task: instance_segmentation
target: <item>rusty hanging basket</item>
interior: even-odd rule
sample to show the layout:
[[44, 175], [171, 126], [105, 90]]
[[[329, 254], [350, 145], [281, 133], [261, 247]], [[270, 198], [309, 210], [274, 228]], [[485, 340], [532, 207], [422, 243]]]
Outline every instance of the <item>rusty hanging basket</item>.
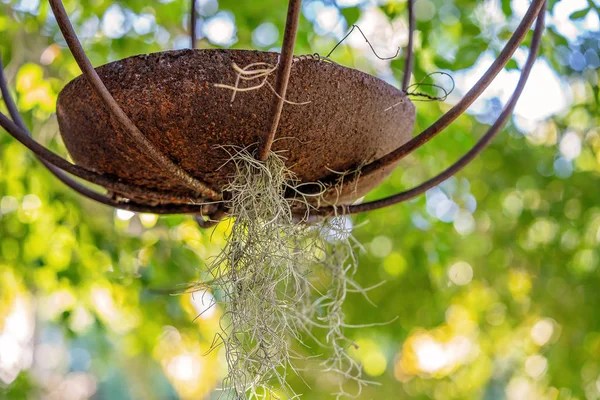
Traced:
[[[294, 57], [293, 52], [300, 10], [301, 0], [289, 0], [282, 54], [242, 50], [195, 50], [195, 4], [192, 0], [191, 35], [192, 49], [136, 56], [93, 68], [74, 32], [61, 0], [49, 0], [59, 26], [83, 74], [67, 85], [59, 95], [57, 109], [60, 132], [75, 164], [51, 152], [32, 139], [10, 96], [0, 63], [0, 87], [11, 118], [0, 113], [0, 125], [31, 150], [59, 179], [82, 195], [110, 206], [141, 212], [195, 214], [201, 226], [210, 226], [226, 215], [222, 190], [232, 172], [225, 163], [227, 155], [219, 146], [230, 145], [245, 147], [258, 143], [257, 157], [264, 161], [270, 150], [286, 152], [286, 162], [302, 183], [323, 182], [329, 187], [322, 197], [328, 205], [315, 208], [308, 219], [338, 214], [351, 214], [385, 207], [415, 197], [456, 173], [483, 150], [508, 121], [527, 80], [537, 55], [544, 27], [545, 0], [533, 0], [518, 27], [494, 63], [471, 90], [450, 110], [423, 132], [411, 139], [415, 118], [415, 108], [406, 95], [412, 68], [414, 21], [413, 0], [408, 0], [409, 22], [409, 42], [406, 52], [403, 88], [399, 90], [375, 77], [313, 56]], [[492, 127], [465, 156], [440, 174], [413, 189], [379, 200], [356, 205], [349, 204], [381, 183], [403, 157], [427, 142], [460, 116], [481, 94], [511, 58], [537, 18], [528, 58], [515, 92]], [[232, 103], [231, 92], [215, 87], [216, 83], [232, 84], [237, 78], [232, 65], [248, 65], [259, 62], [278, 67], [267, 81], [273, 90], [255, 90], [242, 93]], [[70, 174], [107, 188], [105, 196], [74, 180]], [[332, 171], [350, 171], [341, 186]]]
[[[267, 88], [240, 93], [232, 103], [231, 92], [215, 86], [215, 82], [234, 84], [237, 75], [231, 66], [261, 63], [276, 66], [278, 54], [243, 50], [180, 50], [132, 57], [105, 65], [96, 69], [102, 81], [129, 118], [160, 151], [190, 174], [218, 192], [226, 185], [234, 172], [223, 144], [245, 148], [259, 142], [261, 137], [269, 128], [272, 94]], [[302, 183], [324, 181], [335, 171], [352, 170], [366, 161], [372, 161], [387, 154], [411, 138], [416, 110], [403, 92], [369, 74], [311, 57], [295, 59], [285, 99], [302, 104], [283, 107], [277, 134], [280, 139], [272, 145], [273, 151], [281, 151], [291, 169]], [[58, 97], [57, 114], [61, 134], [69, 152], [77, 164], [91, 170], [114, 176], [148, 190], [171, 194], [175, 197], [193, 197], [195, 193], [163, 170], [144, 153], [105, 108], [85, 78], [80, 76], [65, 87]], [[375, 177], [360, 181], [338, 199], [329, 194], [329, 201], [353, 201], [375, 187], [387, 174], [381, 172]], [[119, 193], [124, 197], [145, 202], [131, 193]], [[395, 112], [383, 111], [396, 103]]]

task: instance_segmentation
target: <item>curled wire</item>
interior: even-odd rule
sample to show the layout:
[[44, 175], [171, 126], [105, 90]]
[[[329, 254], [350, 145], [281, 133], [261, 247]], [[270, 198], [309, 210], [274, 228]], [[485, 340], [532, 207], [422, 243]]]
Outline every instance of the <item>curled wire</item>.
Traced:
[[393, 59], [397, 57], [400, 51], [400, 47], [398, 47], [396, 52], [393, 56], [389, 57], [383, 57], [379, 56], [374, 48], [366, 36], [358, 25], [353, 24], [351, 28], [347, 34], [339, 41], [327, 55], [325, 58], [329, 58], [334, 51], [347, 39], [356, 27], [361, 34], [371, 49], [373, 53], [378, 59], [383, 60], [389, 60]]
[[[424, 98], [426, 100], [414, 100], [417, 101], [445, 101], [449, 95], [453, 92], [456, 86], [454, 78], [449, 74], [445, 72], [441, 71], [437, 71], [431, 73], [427, 75], [420, 81], [416, 83], [410, 85], [404, 90], [403, 90], [406, 95]], [[440, 85], [435, 83], [424, 83], [425, 80], [437, 74], [447, 76], [451, 81], [451, 88], [447, 89]], [[421, 87], [429, 87], [438, 89], [444, 93], [440, 96], [431, 95], [427, 93], [416, 91]]]

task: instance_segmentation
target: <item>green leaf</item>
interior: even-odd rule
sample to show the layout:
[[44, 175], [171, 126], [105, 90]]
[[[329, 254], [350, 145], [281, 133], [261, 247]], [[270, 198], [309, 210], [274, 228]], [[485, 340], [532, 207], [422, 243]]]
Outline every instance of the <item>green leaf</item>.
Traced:
[[346, 19], [348, 26], [350, 26], [354, 24], [358, 21], [359, 18], [361, 13], [359, 8], [357, 7], [350, 7], [348, 8], [343, 8], [340, 10], [345, 19]]
[[450, 61], [445, 58], [438, 55], [439, 56], [435, 56], [434, 61], [434, 62], [439, 68], [444, 69], [454, 69], [454, 62]]
[[588, 7], [588, 8], [577, 11], [572, 13], [569, 17], [571, 20], [575, 20], [585, 18], [590, 11], [592, 7]]
[[511, 0], [502, 0], [502, 10], [504, 14], [504, 15], [508, 17], [512, 15], [513, 13], [511, 5]]
[[470, 22], [465, 22], [467, 23], [463, 23], [463, 34], [469, 36], [475, 37], [481, 34], [481, 28], [478, 26]]
[[510, 59], [505, 68], [508, 70], [519, 70], [519, 68], [517, 63], [514, 59]]

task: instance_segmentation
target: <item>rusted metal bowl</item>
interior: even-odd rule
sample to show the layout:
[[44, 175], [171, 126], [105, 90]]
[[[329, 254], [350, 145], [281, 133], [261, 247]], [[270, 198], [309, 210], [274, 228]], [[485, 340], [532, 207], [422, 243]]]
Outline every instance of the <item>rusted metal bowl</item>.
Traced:
[[[278, 53], [238, 50], [182, 50], [135, 56], [98, 67], [97, 72], [117, 102], [146, 137], [161, 151], [190, 174], [206, 182], [218, 191], [227, 183], [233, 173], [232, 166], [226, 163], [229, 156], [220, 146], [234, 145], [244, 147], [257, 143], [270, 127], [270, 109], [274, 94], [266, 85], [257, 90], [238, 93], [231, 104], [232, 91], [215, 87], [217, 83], [234, 85], [237, 75], [232, 67], [233, 63], [241, 67], [260, 62], [277, 65]], [[285, 104], [273, 149], [287, 158], [286, 164], [303, 183], [330, 179], [336, 175], [331, 171], [348, 171], [379, 158], [409, 140], [412, 134], [416, 110], [404, 93], [381, 80], [359, 71], [309, 57], [301, 57], [294, 60], [286, 100], [297, 103], [311, 102], [303, 105]], [[80, 76], [68, 84], [58, 96], [57, 113], [61, 135], [72, 158], [78, 165], [141, 187], [182, 196], [192, 196], [191, 191], [162, 170], [138, 148], [108, 111], [84, 77]], [[361, 196], [379, 184], [391, 171], [392, 166], [356, 183], [340, 195], [333, 190], [324, 195], [328, 201], [349, 202]], [[122, 193], [123, 197], [135, 199], [133, 195]], [[273, 86], [276, 73], [268, 80]]]

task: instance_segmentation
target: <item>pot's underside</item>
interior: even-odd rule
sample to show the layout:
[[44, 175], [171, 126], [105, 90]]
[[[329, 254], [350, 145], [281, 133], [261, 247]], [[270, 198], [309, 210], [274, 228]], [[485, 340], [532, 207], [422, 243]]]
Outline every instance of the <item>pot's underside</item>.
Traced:
[[[257, 90], [239, 93], [231, 104], [231, 90], [214, 87], [217, 83], [234, 85], [237, 74], [232, 67], [233, 62], [242, 68], [255, 62], [277, 63], [278, 54], [243, 50], [182, 50], [136, 56], [98, 67], [97, 72], [117, 102], [136, 125], [155, 146], [190, 174], [218, 191], [226, 184], [233, 172], [232, 166], [226, 162], [230, 156], [219, 146], [234, 145], [244, 147], [256, 144], [269, 128], [271, 123], [270, 110], [274, 94], [266, 85]], [[303, 183], [331, 179], [334, 171], [353, 170], [388, 153], [411, 138], [415, 117], [414, 106], [401, 91], [370, 75], [332, 63], [307, 58], [294, 60], [286, 100], [297, 103], [311, 102], [305, 105], [285, 104], [273, 148], [287, 159], [286, 164]], [[192, 196], [192, 192], [166, 173], [141, 151], [111, 115], [85, 79], [80, 76], [68, 84], [58, 96], [57, 113], [61, 134], [69, 152], [77, 164], [97, 172], [118, 177], [123, 181], [147, 188], [180, 196]], [[336, 200], [347, 202], [362, 196], [381, 182], [390, 173], [389, 169], [358, 181]], [[261, 81], [242, 82], [241, 87], [254, 86]], [[274, 87], [275, 73], [268, 80]], [[334, 195], [330, 193], [327, 200], [334, 201]], [[123, 192], [124, 197], [135, 198]]]

